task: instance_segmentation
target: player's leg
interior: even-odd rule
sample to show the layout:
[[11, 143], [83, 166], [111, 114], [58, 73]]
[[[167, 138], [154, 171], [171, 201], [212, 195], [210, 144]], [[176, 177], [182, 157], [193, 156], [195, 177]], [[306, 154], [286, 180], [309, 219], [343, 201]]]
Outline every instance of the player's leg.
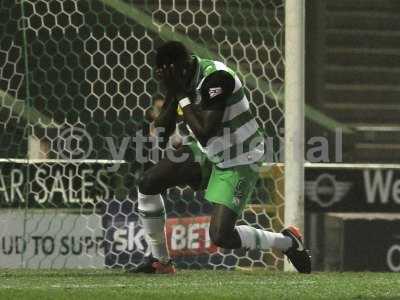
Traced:
[[210, 227], [209, 232], [211, 240], [216, 246], [227, 249], [236, 249], [242, 247], [242, 243], [238, 232], [235, 227], [238, 217], [237, 213], [223, 205], [219, 204], [214, 204], [210, 222]]
[[219, 169], [214, 167], [207, 190], [206, 199], [214, 204], [214, 210], [211, 218], [210, 231], [210, 236], [212, 240], [217, 246], [228, 249], [245, 248], [255, 250], [267, 250], [272, 248], [281, 250], [285, 254], [286, 254], [298, 270], [303, 273], [309, 273], [311, 270], [311, 263], [309, 255], [303, 246], [302, 239], [299, 230], [292, 226], [285, 229], [281, 233], [277, 233], [259, 229], [246, 225], [235, 226], [237, 218], [241, 213], [249, 199], [251, 195], [258, 177], [258, 173], [248, 166], [242, 166], [229, 169]]
[[[202, 172], [199, 164], [195, 159], [193, 152], [189, 146], [184, 146], [172, 152], [174, 154], [168, 156], [144, 172], [138, 184], [138, 204], [139, 216], [143, 226], [149, 245], [151, 249], [152, 257], [148, 258], [141, 268], [135, 269], [135, 271], [152, 273], [156, 271], [153, 267], [153, 263], [162, 263], [158, 267], [162, 269], [164, 264], [168, 268], [168, 263], [170, 260], [165, 240], [164, 229], [166, 216], [164, 202], [161, 193], [168, 188], [181, 185], [189, 185], [194, 186], [199, 185], [202, 179]], [[165, 269], [165, 273], [171, 271], [171, 269]]]
[[304, 249], [301, 235], [298, 229], [292, 226], [284, 229], [281, 233], [277, 233], [259, 229], [246, 225], [235, 226], [237, 216], [236, 212], [225, 206], [217, 203], [214, 207], [210, 225], [210, 237], [214, 244], [222, 248], [229, 249], [245, 248], [252, 250], [267, 250], [271, 248], [281, 250], [290, 260], [299, 272], [304, 273], [311, 273], [311, 263], [310, 258], [306, 250]]
[[249, 199], [250, 198], [258, 177], [258, 173], [249, 166], [240, 166], [223, 170], [214, 166], [210, 179], [206, 194], [206, 198], [214, 204], [214, 208], [210, 225], [210, 237], [215, 244], [223, 248], [233, 249], [242, 247], [252, 249], [267, 249], [274, 248], [286, 250], [291, 246], [292, 242], [290, 238], [286, 237], [280, 233], [269, 232], [245, 225], [235, 226], [237, 218], [241, 213]]
[[185, 145], [171, 152], [172, 154], [168, 155], [157, 163], [145, 171], [139, 181], [138, 188], [141, 193], [152, 195], [158, 194], [171, 187], [183, 185], [199, 185], [202, 179], [202, 171], [197, 159], [196, 159], [192, 149], [189, 145]]
[[220, 247], [227, 249], [245, 248], [250, 249], [267, 250], [273, 248], [286, 251], [292, 246], [292, 239], [280, 233], [271, 232], [259, 229], [246, 225], [235, 226], [238, 216], [232, 209], [220, 204], [215, 204], [210, 224], [210, 238], [212, 239], [213, 243]]

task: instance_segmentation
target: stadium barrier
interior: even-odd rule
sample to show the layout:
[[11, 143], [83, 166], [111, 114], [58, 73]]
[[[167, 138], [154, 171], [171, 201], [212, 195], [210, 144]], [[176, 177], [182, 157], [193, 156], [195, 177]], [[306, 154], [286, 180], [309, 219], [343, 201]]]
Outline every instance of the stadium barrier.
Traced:
[[357, 271], [400, 271], [400, 257], [399, 237], [400, 227], [400, 166], [392, 164], [321, 164], [306, 168], [305, 198], [307, 244], [312, 249], [313, 265], [314, 270]]

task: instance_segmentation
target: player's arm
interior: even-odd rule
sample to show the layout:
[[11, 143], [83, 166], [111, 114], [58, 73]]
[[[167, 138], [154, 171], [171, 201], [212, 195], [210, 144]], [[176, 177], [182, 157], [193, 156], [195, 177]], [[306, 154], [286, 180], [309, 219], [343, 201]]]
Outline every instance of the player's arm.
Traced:
[[233, 92], [235, 84], [234, 78], [227, 71], [217, 71], [207, 77], [202, 85], [201, 94], [201, 108], [200, 113], [196, 113], [193, 106], [187, 98], [178, 102], [182, 108], [184, 119], [196, 137], [203, 146], [205, 146], [210, 138], [214, 136], [222, 126], [222, 122], [227, 99]]
[[171, 94], [167, 93], [166, 100], [164, 104], [161, 109], [160, 113], [154, 123], [158, 137], [161, 138], [161, 147], [165, 149], [165, 146], [168, 142], [169, 137], [172, 135], [175, 130], [177, 121], [177, 111], [178, 103], [175, 99]]

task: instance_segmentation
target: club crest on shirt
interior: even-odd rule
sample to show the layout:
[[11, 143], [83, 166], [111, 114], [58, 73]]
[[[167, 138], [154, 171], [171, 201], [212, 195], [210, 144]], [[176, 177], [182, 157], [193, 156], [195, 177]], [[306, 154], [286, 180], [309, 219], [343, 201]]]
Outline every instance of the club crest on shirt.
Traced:
[[209, 90], [209, 94], [210, 98], [213, 98], [221, 94], [222, 92], [222, 87], [213, 87], [215, 88], [210, 88]]

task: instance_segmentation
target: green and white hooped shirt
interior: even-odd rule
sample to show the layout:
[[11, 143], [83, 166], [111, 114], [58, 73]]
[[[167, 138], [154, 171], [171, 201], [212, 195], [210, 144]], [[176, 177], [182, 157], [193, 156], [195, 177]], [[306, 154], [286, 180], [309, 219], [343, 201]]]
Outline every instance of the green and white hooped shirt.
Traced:
[[249, 102], [244, 92], [243, 86], [240, 80], [234, 71], [221, 62], [204, 59], [194, 56], [198, 63], [198, 68], [195, 75], [196, 94], [191, 100], [194, 105], [201, 105], [203, 108], [213, 104], [217, 101], [225, 101], [225, 105], [223, 105], [224, 113], [221, 128], [215, 136], [209, 139], [206, 146], [202, 146], [198, 140], [197, 143], [202, 152], [213, 162], [220, 168], [228, 168], [241, 165], [246, 165], [254, 163], [258, 161], [263, 157], [264, 151], [264, 143], [263, 136], [257, 123], [250, 109]]

